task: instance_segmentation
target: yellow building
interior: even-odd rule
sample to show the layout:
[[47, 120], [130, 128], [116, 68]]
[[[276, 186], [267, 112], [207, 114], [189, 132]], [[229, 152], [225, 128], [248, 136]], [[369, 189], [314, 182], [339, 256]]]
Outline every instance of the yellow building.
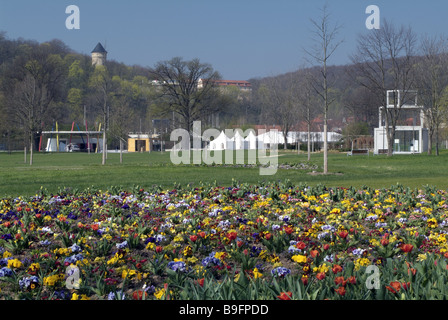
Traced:
[[144, 152], [151, 151], [153, 148], [153, 140], [158, 139], [160, 135], [151, 134], [153, 135], [147, 134], [129, 134], [128, 141], [128, 152]]

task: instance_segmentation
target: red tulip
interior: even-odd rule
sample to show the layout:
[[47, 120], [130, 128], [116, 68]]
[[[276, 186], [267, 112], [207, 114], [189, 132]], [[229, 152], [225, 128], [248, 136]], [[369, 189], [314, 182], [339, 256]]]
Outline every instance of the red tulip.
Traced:
[[230, 240], [235, 240], [237, 236], [237, 233], [233, 231], [234, 232], [230, 232], [227, 234], [227, 238]]
[[291, 300], [292, 294], [292, 292], [288, 292], [290, 291], [286, 292], [281, 292], [279, 296], [277, 296], [278, 299], [283, 300]]
[[348, 236], [348, 232], [346, 230], [342, 230], [344, 231], [341, 231], [338, 233], [339, 237], [340, 237], [344, 239]]
[[352, 284], [356, 284], [356, 277], [354, 276], [350, 276], [347, 280], [348, 282]]
[[295, 229], [290, 226], [285, 226], [284, 229], [285, 232], [289, 235], [294, 231], [294, 230]]
[[399, 292], [399, 291], [401, 288], [401, 284], [397, 281], [392, 281], [391, 283], [390, 281], [390, 286], [386, 286], [386, 289], [395, 294], [395, 293]]
[[144, 295], [146, 296], [146, 292], [145, 292], [142, 290], [138, 290], [133, 292], [133, 299], [136, 300], [142, 300]]
[[346, 294], [346, 290], [344, 286], [342, 286], [335, 290], [335, 293], [336, 291], [339, 295], [344, 296]]
[[297, 243], [296, 246], [297, 248], [301, 250], [305, 249], [306, 245], [304, 242], [301, 241]]
[[317, 274], [316, 277], [317, 279], [322, 280], [324, 279], [326, 275], [325, 274], [324, 272], [321, 272]]
[[409, 244], [403, 244], [401, 247], [401, 249], [402, 251], [407, 253], [412, 251], [413, 247], [413, 245]]
[[189, 237], [192, 242], [196, 242], [198, 237], [196, 235], [192, 235]]
[[341, 266], [336, 264], [336, 266], [335, 264], [332, 268], [333, 273], [335, 274], [342, 271], [342, 267]]
[[335, 280], [334, 279], [336, 285], [340, 285], [345, 286], [347, 282], [347, 280], [345, 280], [343, 276], [338, 276], [340, 277], [336, 277]]

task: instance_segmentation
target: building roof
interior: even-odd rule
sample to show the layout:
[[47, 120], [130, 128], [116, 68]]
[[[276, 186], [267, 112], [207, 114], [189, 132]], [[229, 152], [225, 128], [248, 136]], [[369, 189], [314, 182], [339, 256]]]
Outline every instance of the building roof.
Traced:
[[215, 80], [214, 82], [218, 85], [228, 86], [235, 85], [233, 86], [246, 87], [251, 87], [251, 83], [247, 81], [243, 80]]
[[107, 52], [101, 44], [102, 43], [98, 43], [94, 49], [93, 48], [92, 53], [107, 53]]

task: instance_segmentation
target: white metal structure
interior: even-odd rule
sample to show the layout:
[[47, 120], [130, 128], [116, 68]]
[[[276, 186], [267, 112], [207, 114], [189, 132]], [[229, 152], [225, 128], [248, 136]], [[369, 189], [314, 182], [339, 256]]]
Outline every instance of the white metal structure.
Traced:
[[407, 91], [405, 95], [402, 90], [387, 90], [387, 106], [379, 108], [379, 127], [374, 129], [374, 154], [387, 153], [388, 145], [387, 133], [385, 119], [385, 112], [393, 110], [395, 106], [399, 111], [399, 119], [395, 129], [395, 133], [393, 149], [393, 153], [402, 154], [422, 153], [427, 150], [428, 142], [428, 130], [425, 128], [423, 106], [418, 106], [417, 95], [417, 91]]

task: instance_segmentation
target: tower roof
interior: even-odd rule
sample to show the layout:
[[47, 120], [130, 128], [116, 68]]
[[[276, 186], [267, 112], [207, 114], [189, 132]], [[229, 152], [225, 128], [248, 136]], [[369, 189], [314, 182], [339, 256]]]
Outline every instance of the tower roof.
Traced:
[[92, 53], [107, 53], [107, 52], [101, 44], [102, 43], [98, 43], [94, 49], [93, 48]]

